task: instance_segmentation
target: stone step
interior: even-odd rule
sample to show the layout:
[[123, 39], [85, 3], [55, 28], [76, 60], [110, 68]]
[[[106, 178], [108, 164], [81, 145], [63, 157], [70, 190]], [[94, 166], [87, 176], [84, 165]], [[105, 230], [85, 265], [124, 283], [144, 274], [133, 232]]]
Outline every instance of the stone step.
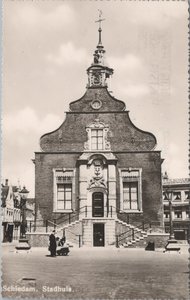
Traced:
[[129, 246], [133, 244], [130, 242], [126, 242], [128, 243], [123, 244], [124, 248], [128, 247]]
[[135, 228], [135, 232], [141, 232], [141, 229], [137, 228]]
[[149, 234], [143, 234], [143, 238], [146, 238], [148, 235]]
[[61, 231], [61, 230], [69, 228], [75, 225], [80, 223], [80, 220], [77, 220], [73, 222], [62, 227], [60, 224], [58, 228], [57, 227], [57, 232]]
[[63, 229], [68, 228], [80, 223], [80, 221], [78, 220], [76, 221], [75, 221], [61, 228]]
[[142, 230], [141, 233], [142, 234], [147, 234], [147, 232]]

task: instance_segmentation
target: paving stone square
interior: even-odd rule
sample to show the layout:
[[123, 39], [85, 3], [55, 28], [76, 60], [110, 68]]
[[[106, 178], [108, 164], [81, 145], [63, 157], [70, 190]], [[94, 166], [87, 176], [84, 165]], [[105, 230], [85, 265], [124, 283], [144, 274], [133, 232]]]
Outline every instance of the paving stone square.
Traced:
[[[182, 249], [181, 253], [165, 253], [161, 250], [151, 251], [146, 251], [143, 249], [107, 248], [83, 248], [79, 249], [71, 248], [70, 256], [58, 256], [54, 258], [49, 257], [49, 253], [46, 248], [32, 248], [30, 253], [24, 251], [16, 253], [14, 247], [7, 246], [3, 246], [2, 265], [3, 274], [2, 279], [2, 296], [14, 299], [18, 298], [73, 299], [189, 299], [189, 280], [188, 257], [188, 248], [186, 244]], [[18, 290], [19, 288], [24, 290]]]

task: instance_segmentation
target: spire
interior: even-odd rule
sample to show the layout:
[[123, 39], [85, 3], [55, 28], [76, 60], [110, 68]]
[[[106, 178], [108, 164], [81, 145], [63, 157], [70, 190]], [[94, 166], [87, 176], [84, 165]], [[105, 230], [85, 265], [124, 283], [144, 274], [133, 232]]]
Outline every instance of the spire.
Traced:
[[99, 23], [99, 30], [98, 28], [99, 35], [99, 39], [98, 44], [93, 55], [94, 56], [92, 65], [87, 69], [88, 79], [88, 83], [87, 87], [99, 87], [97, 86], [107, 87], [107, 80], [113, 73], [113, 69], [110, 68], [105, 65], [105, 52], [104, 48], [102, 44], [102, 39], [101, 32], [102, 34], [101, 22], [106, 20], [102, 18], [102, 11], [98, 9], [99, 13], [99, 19], [94, 22]]
[[98, 9], [99, 13], [99, 18], [96, 22], [95, 20], [95, 23], [99, 23], [99, 30], [98, 28], [99, 34], [99, 40], [97, 48], [99, 46], [102, 46], [101, 35], [102, 30], [101, 26], [101, 22], [105, 20], [106, 19], [101, 19], [102, 13], [102, 11]]

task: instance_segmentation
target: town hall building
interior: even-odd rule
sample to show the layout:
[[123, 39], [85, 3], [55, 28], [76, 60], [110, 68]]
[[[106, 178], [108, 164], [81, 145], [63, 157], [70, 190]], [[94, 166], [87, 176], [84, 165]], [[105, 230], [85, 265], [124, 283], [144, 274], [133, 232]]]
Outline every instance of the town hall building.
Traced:
[[41, 152], [35, 152], [35, 188], [36, 210], [36, 231], [40, 231], [40, 226], [45, 226], [49, 229], [56, 228], [58, 234], [64, 234], [67, 240], [80, 246], [101, 247], [126, 245], [127, 246], [140, 242], [150, 233], [160, 234], [164, 233], [161, 166], [162, 162], [161, 152], [154, 150], [156, 146], [156, 138], [152, 133], [143, 131], [135, 126], [130, 119], [128, 111], [124, 102], [117, 99], [108, 92], [108, 82], [113, 73], [113, 69], [107, 66], [104, 61], [105, 53], [101, 35], [102, 30], [100, 21], [99, 32], [99, 40], [93, 56], [92, 63], [87, 70], [88, 81], [85, 94], [78, 100], [71, 102], [65, 119], [59, 128], [49, 133], [44, 134], [40, 139]]

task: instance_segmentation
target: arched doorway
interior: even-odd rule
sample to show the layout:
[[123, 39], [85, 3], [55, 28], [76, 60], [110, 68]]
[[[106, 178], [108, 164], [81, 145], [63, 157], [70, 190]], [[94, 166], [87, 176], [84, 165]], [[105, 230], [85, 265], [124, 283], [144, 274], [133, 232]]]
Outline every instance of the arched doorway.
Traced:
[[92, 195], [92, 217], [104, 217], [104, 194], [101, 192], [94, 192]]

